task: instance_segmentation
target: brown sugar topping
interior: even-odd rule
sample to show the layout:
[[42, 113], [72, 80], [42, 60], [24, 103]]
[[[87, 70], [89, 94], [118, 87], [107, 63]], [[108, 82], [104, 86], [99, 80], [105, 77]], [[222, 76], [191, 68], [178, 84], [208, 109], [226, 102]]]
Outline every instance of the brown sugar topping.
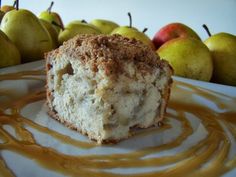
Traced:
[[89, 64], [91, 69], [96, 72], [101, 68], [105, 70], [106, 75], [115, 74], [123, 71], [123, 67], [125, 62], [133, 61], [136, 66], [142, 72], [152, 72], [152, 70], [160, 65], [161, 61], [156, 53], [152, 49], [141, 42], [134, 39], [130, 39], [119, 35], [78, 35], [70, 40], [64, 43], [54, 54], [58, 55], [62, 55], [62, 54], [74, 59], [79, 59], [85, 64]]

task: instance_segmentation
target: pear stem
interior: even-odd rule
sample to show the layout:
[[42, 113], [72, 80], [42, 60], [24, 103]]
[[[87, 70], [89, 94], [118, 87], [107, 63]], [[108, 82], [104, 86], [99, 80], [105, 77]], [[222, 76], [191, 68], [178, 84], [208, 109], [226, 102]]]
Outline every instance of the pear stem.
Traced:
[[211, 37], [212, 36], [209, 29], [206, 24], [203, 24], [202, 26], [206, 31], [209, 37]]
[[14, 9], [16, 6], [16, 0], [15, 0], [13, 4]]
[[47, 10], [47, 12], [51, 13], [51, 10], [54, 4], [53, 0]]
[[132, 28], [132, 17], [130, 12], [128, 12], [129, 20], [129, 27]]
[[144, 28], [142, 32], [143, 33], [145, 33], [148, 29], [149, 28]]
[[66, 29], [61, 25], [59, 24], [54, 21], [53, 21], [50, 23], [58, 27], [64, 31]]
[[16, 2], [16, 6], [15, 4], [16, 7], [16, 10], [19, 10], [19, 0], [14, 1]]

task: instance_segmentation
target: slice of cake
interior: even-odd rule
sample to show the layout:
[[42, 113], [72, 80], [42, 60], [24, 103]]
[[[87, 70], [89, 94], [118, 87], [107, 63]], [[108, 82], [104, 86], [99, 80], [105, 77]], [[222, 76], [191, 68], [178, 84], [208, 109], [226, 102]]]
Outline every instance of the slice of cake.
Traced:
[[163, 120], [164, 115], [170, 93], [172, 69], [166, 61], [159, 59], [157, 55], [151, 48], [134, 39], [125, 38], [119, 35], [80, 35], [66, 42], [59, 48], [47, 54], [46, 55], [47, 81], [47, 101], [52, 117], [69, 127], [77, 130], [86, 135], [91, 139], [95, 140], [99, 143], [113, 143], [130, 136], [130, 128], [135, 127], [146, 128], [157, 124]]

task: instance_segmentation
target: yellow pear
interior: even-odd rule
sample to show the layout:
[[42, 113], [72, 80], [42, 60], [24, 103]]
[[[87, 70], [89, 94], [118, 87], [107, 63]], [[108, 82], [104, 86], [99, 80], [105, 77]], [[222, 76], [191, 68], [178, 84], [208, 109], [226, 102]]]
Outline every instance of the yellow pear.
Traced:
[[14, 10], [16, 5], [17, 1], [15, 0], [12, 6], [10, 5], [5, 5], [1, 6], [1, 9], [0, 10], [5, 13], [10, 12], [8, 11]]
[[68, 40], [79, 34], [101, 34], [100, 30], [96, 27], [92, 25], [84, 23], [77, 23], [71, 22], [73, 23], [68, 24], [63, 31], [61, 31], [58, 38], [59, 44], [62, 44], [63, 42]]
[[58, 34], [56, 30], [50, 22], [49, 24], [49, 22], [42, 19], [40, 19], [40, 21], [45, 28], [46, 28], [50, 35], [52, 39], [53, 46], [53, 50], [54, 49], [58, 47]]
[[139, 40], [150, 47], [154, 50], [156, 49], [150, 38], [144, 33], [137, 30], [138, 29], [128, 27], [126, 26], [122, 26], [124, 27], [119, 27], [114, 30], [111, 34], [119, 34], [125, 37], [130, 38], [136, 38], [134, 39]]
[[20, 64], [21, 58], [20, 59], [20, 54], [18, 50], [15, 45], [11, 42], [5, 34], [0, 30], [0, 68], [8, 66], [17, 65], [15, 64]]
[[60, 16], [57, 12], [53, 12], [52, 9], [52, 8], [54, 4], [53, 0], [47, 10], [42, 12], [39, 14], [39, 18], [49, 22], [49, 23], [53, 24], [53, 26], [56, 30], [58, 34], [59, 34], [59, 33], [61, 30], [61, 28], [64, 28], [63, 22]]
[[40, 22], [38, 18], [31, 12], [27, 10], [23, 9], [16, 9], [6, 13], [2, 20], [1, 27], [1, 29], [9, 38], [16, 46], [19, 50], [22, 58], [22, 61], [25, 62], [33, 61], [41, 59], [44, 57], [44, 53], [49, 51], [53, 49], [53, 46], [51, 37], [49, 33], [46, 29]]
[[142, 32], [138, 31], [139, 30], [133, 27], [132, 26], [132, 18], [130, 13], [128, 13], [129, 18], [129, 22], [130, 22], [129, 26], [121, 26], [114, 29], [111, 33], [112, 34], [119, 34], [125, 37], [130, 38], [130, 39], [135, 38], [135, 39], [140, 41], [152, 48], [154, 50], [156, 49], [151, 39], [144, 33], [146, 31]]
[[215, 82], [228, 85], [236, 86], [236, 38], [235, 36], [228, 33], [220, 33], [213, 35], [203, 42], [208, 46], [212, 54], [213, 59], [214, 69], [212, 81]]
[[212, 81], [217, 83], [229, 85], [236, 86], [236, 36], [228, 33], [222, 32], [212, 35], [206, 24], [201, 25], [203, 26], [203, 27], [206, 31], [209, 37], [209, 38], [204, 41], [204, 42], [207, 46], [211, 52], [213, 59], [213, 65], [214, 67]]
[[104, 34], [110, 34], [114, 29], [119, 27], [120, 26], [116, 23], [108, 20], [102, 19], [95, 19], [93, 20], [89, 23], [95, 26], [100, 29], [100, 31]]
[[188, 37], [180, 37], [168, 41], [163, 44], [157, 51], [160, 57], [168, 61], [169, 61], [170, 65], [173, 67], [175, 75], [197, 80], [208, 81], [211, 79], [213, 70], [213, 64], [211, 54], [209, 50], [205, 44], [201, 41], [200, 40]]

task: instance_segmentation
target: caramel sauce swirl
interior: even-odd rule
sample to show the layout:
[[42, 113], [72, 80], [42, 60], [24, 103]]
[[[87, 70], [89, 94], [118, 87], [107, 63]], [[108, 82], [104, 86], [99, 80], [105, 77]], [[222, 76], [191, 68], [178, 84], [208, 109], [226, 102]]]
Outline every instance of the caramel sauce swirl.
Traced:
[[[171, 96], [166, 115], [165, 124], [160, 128], [155, 127], [140, 131], [134, 136], [139, 138], [147, 136], [154, 133], [164, 133], [176, 128], [170, 120], [177, 122], [181, 128], [181, 132], [170, 141], [155, 145], [132, 150], [125, 153], [97, 154], [69, 155], [61, 152], [54, 148], [46, 147], [37, 142], [32, 132], [26, 126], [39, 132], [47, 134], [64, 144], [71, 145], [78, 149], [84, 150], [88, 150], [99, 147], [93, 142], [89, 142], [75, 139], [43, 126], [22, 115], [21, 110], [28, 105], [45, 99], [45, 91], [43, 87], [20, 96], [11, 90], [4, 89], [0, 89], [0, 151], [6, 150], [20, 154], [30, 159], [34, 159], [42, 167], [65, 175], [74, 176], [84, 176], [115, 177], [128, 176], [132, 177], [181, 176], [220, 176], [236, 168], [236, 153], [232, 145], [236, 143], [236, 97], [232, 97], [199, 87], [194, 86], [180, 81], [175, 81], [173, 87]], [[38, 70], [36, 71], [26, 71], [0, 75], [0, 81], [11, 80], [38, 80], [40, 83], [45, 76], [44, 71]], [[190, 119], [196, 119], [199, 123], [199, 127], [203, 127], [207, 132], [205, 136], [196, 141], [193, 137], [196, 129]], [[14, 176], [14, 172], [6, 165], [4, 158], [0, 156], [0, 169], [1, 175], [10, 177]], [[184, 143], [191, 139], [191, 144], [187, 148], [172, 154], [158, 156], [154, 156], [160, 153], [178, 148]], [[133, 173], [126, 173], [122, 174], [111, 171], [118, 168], [125, 169], [134, 168]], [[135, 173], [135, 169], [140, 168], [150, 168], [166, 167], [164, 169], [156, 170], [151, 170], [139, 173]], [[7, 125], [14, 129], [15, 136], [3, 127]], [[213, 105], [201, 104], [201, 99]], [[104, 147], [112, 148], [118, 145], [104, 145]], [[193, 118], [188, 118], [190, 114]]]

